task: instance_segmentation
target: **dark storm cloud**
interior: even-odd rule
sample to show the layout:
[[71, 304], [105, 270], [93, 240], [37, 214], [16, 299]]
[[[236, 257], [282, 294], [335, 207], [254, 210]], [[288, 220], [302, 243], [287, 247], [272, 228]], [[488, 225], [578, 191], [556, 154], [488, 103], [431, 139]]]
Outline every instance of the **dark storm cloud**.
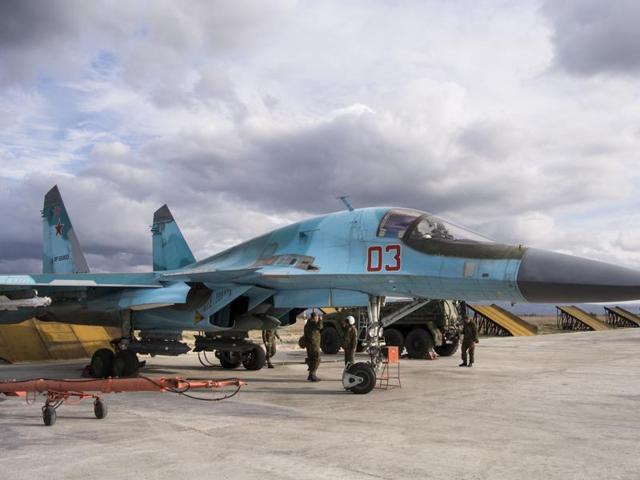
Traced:
[[[63, 13], [61, 2], [44, 2], [29, 0], [3, 0], [0, 4], [0, 48], [4, 49], [29, 46], [58, 37], [71, 36], [75, 30], [73, 15], [68, 11]], [[74, 2], [74, 7], [81, 7], [78, 2]], [[66, 6], [71, 6], [68, 0]]]
[[[340, 209], [341, 205], [336, 198], [341, 195], [350, 195], [354, 205], [363, 206], [400, 203], [404, 205], [423, 206], [438, 209], [451, 202], [449, 195], [431, 188], [446, 172], [445, 160], [436, 158], [427, 146], [428, 138], [419, 143], [380, 123], [375, 115], [370, 113], [345, 113], [333, 119], [308, 126], [270, 134], [241, 131], [244, 142], [239, 148], [223, 149], [216, 138], [165, 139], [148, 145], [144, 154], [167, 167], [160, 175], [180, 180], [185, 187], [185, 196], [190, 197], [189, 191], [223, 194], [234, 201], [250, 203], [268, 212], [296, 211], [314, 214]], [[190, 150], [183, 147], [184, 143], [191, 144]]]
[[558, 65], [570, 72], [581, 75], [590, 75], [607, 72], [616, 73], [626, 73], [637, 72], [640, 68], [640, 3], [636, 0], [619, 0], [608, 2], [597, 0], [567, 0], [561, 1], [547, 0], [542, 10], [550, 19], [553, 29], [552, 39], [555, 51], [555, 60]]
[[70, 79], [81, 73], [104, 52], [116, 52], [122, 67], [122, 78], [136, 88], [150, 87], [159, 105], [181, 100], [176, 97], [184, 80], [185, 65], [198, 56], [231, 51], [239, 47], [259, 42], [261, 38], [270, 35], [274, 26], [271, 21], [288, 8], [288, 1], [277, 1], [269, 4], [245, 0], [232, 2], [221, 0], [186, 0], [178, 3], [167, 0], [128, 2], [69, 0], [44, 1], [32, 0], [3, 0], [0, 4], [0, 83], [24, 86], [40, 76]]

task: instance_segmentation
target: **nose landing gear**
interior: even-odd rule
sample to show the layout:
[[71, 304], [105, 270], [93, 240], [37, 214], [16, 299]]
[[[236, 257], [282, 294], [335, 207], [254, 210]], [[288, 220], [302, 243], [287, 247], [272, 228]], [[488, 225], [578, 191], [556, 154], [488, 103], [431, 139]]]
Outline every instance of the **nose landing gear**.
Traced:
[[368, 393], [374, 389], [377, 381], [377, 375], [382, 367], [383, 355], [382, 349], [383, 327], [380, 321], [380, 312], [386, 297], [370, 295], [368, 305], [368, 315], [366, 325], [366, 341], [370, 358], [370, 362], [360, 362], [353, 364], [347, 366], [343, 373], [343, 385], [346, 391], [350, 391], [355, 394], [364, 394]]

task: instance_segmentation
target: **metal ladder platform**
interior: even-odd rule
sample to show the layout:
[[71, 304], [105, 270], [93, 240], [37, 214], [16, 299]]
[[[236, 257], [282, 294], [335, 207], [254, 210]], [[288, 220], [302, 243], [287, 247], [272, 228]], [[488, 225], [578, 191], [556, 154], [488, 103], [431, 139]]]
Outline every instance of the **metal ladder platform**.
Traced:
[[475, 304], [467, 306], [474, 312], [474, 320], [480, 332], [486, 335], [507, 336], [532, 336], [537, 334], [537, 326], [533, 325], [510, 312], [494, 304], [490, 305], [484, 305]]
[[557, 325], [559, 329], [566, 330], [584, 330], [601, 331], [611, 329], [608, 325], [581, 309], [575, 306], [556, 306], [557, 310]]
[[632, 328], [640, 327], [640, 316], [637, 315], [623, 308], [617, 306], [615, 307], [605, 307], [606, 317], [606, 323], [613, 327]]

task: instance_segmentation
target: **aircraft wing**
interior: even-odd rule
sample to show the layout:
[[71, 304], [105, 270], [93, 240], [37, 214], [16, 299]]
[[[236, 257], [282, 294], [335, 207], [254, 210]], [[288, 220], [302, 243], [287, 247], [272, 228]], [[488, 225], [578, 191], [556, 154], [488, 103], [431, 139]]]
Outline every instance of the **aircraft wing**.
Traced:
[[0, 275], [0, 292], [39, 288], [44, 288], [48, 290], [57, 290], [91, 288], [160, 288], [164, 285], [158, 281], [158, 276], [151, 273], [126, 273], [124, 274], [42, 274], [20, 275]]
[[164, 273], [159, 279], [163, 281], [179, 281], [192, 282], [215, 283], [245, 283], [244, 280], [251, 284], [250, 279], [255, 279], [262, 267], [254, 267], [235, 269], [215, 269], [208, 265], [204, 265], [201, 267], [197, 267], [171, 272]]
[[91, 296], [90, 307], [97, 312], [110, 312], [128, 309], [136, 309], [153, 308], [159, 305], [169, 305], [177, 303], [185, 303], [190, 287], [182, 281], [161, 283], [158, 279], [159, 275], [151, 273], [102, 274], [45, 274], [23, 275], [0, 275], [0, 324], [17, 323], [37, 315], [52, 304], [52, 298], [78, 297], [79, 292], [100, 290], [100, 294]]

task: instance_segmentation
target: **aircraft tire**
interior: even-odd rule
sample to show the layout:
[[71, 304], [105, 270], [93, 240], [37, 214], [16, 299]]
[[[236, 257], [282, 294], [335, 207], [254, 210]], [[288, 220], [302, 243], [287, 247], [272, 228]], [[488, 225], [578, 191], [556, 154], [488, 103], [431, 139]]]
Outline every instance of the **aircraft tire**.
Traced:
[[384, 329], [384, 333], [385, 343], [388, 346], [396, 346], [399, 348], [399, 352], [402, 353], [404, 346], [404, 337], [402, 333], [398, 330], [393, 328]]
[[139, 370], [139, 362], [136, 353], [130, 350], [122, 350], [115, 354], [113, 362], [113, 377], [126, 377], [135, 376]]
[[457, 352], [459, 345], [459, 341], [456, 341], [450, 344], [442, 344], [444, 345], [434, 347], [434, 348], [436, 352], [439, 356], [451, 356]]
[[94, 414], [97, 419], [103, 419], [107, 416], [108, 412], [108, 410], [106, 404], [100, 399], [96, 399], [94, 403]]
[[105, 378], [111, 375], [113, 366], [114, 357], [114, 353], [111, 349], [103, 348], [98, 350], [93, 354], [90, 365], [91, 376], [95, 378]]
[[225, 351], [220, 351], [219, 361], [222, 368], [227, 369], [234, 369], [240, 366], [241, 362], [240, 358], [236, 355], [234, 356], [231, 352]]
[[49, 405], [47, 405], [43, 407], [42, 411], [43, 421], [44, 425], [49, 426], [53, 426], [56, 422], [57, 416], [55, 408]]
[[341, 345], [341, 341], [340, 336], [336, 328], [332, 327], [325, 327], [321, 333], [321, 349], [323, 353], [333, 355], [331, 354], [336, 354], [339, 352]]
[[372, 391], [376, 384], [376, 373], [369, 363], [359, 362], [349, 366], [346, 371], [352, 375], [362, 378], [363, 382], [350, 388], [349, 391], [355, 394], [366, 394]]
[[410, 331], [406, 338], [405, 343], [409, 358], [416, 359], [425, 359], [427, 352], [433, 347], [434, 343], [431, 335], [426, 330], [419, 328], [415, 328]]
[[246, 359], [241, 362], [246, 370], [253, 370], [253, 371], [262, 369], [265, 364], [266, 360], [266, 355], [264, 350], [260, 346], [256, 345], [247, 355]]

